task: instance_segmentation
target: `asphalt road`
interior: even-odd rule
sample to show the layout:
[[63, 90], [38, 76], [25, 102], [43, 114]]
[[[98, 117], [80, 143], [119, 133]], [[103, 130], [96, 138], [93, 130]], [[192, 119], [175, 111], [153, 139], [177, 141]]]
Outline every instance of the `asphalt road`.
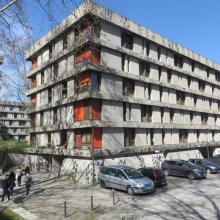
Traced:
[[[26, 209], [37, 216], [42, 220], [57, 220], [64, 219], [64, 198], [67, 203], [67, 219], [85, 219], [89, 220], [96, 219], [100, 220], [115, 219], [128, 220], [146, 219], [153, 220], [162, 219], [167, 220], [180, 219], [193, 220], [195, 219], [210, 220], [220, 219], [220, 174], [214, 175], [209, 175], [208, 179], [191, 181], [184, 178], [172, 177], [168, 177], [168, 186], [163, 188], [159, 188], [154, 194], [141, 196], [135, 196], [134, 200], [133, 198], [125, 193], [120, 191], [115, 191], [115, 204], [113, 204], [112, 189], [102, 189], [98, 185], [94, 187], [88, 186], [82, 186], [74, 184], [70, 181], [59, 179], [40, 182], [37, 180], [47, 180], [47, 174], [35, 174], [34, 177], [35, 182], [31, 189], [31, 194], [26, 199], [23, 188], [18, 189], [13, 197], [14, 202], [18, 205]], [[93, 210], [91, 210], [91, 194], [93, 197]]]

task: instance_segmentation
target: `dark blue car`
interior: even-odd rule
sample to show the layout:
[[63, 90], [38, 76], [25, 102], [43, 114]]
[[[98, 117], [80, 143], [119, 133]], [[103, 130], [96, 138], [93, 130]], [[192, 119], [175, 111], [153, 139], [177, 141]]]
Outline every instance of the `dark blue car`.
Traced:
[[220, 173], [220, 165], [217, 164], [212, 161], [211, 161], [208, 159], [201, 159], [195, 158], [197, 159], [189, 159], [189, 161], [198, 166], [205, 168], [207, 171], [207, 173], [216, 174], [216, 173]]

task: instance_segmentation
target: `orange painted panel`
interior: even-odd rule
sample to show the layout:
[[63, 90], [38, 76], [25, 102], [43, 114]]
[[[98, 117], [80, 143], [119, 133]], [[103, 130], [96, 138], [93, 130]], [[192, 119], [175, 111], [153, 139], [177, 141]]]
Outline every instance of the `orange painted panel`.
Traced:
[[83, 73], [82, 75], [81, 73], [80, 80], [80, 84], [87, 84], [90, 80], [91, 74], [89, 73]]
[[94, 49], [92, 54], [92, 58], [91, 63], [94, 64], [100, 64], [100, 53], [98, 49]]
[[93, 144], [93, 148], [101, 148], [102, 146], [102, 128], [93, 128], [94, 130]]
[[75, 121], [79, 121], [84, 120], [84, 112], [83, 103], [77, 103], [75, 104], [74, 113], [74, 119]]
[[79, 130], [75, 130], [75, 139], [74, 137], [75, 141], [75, 147], [79, 149], [79, 147], [80, 149], [82, 144], [81, 141], [81, 131]]

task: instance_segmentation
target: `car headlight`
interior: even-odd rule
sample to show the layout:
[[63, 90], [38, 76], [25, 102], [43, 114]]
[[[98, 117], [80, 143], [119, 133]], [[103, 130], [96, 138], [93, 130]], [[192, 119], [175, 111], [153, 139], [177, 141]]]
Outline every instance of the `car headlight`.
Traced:
[[194, 169], [195, 172], [198, 173], [201, 171], [198, 169]]
[[145, 186], [141, 183], [137, 183], [137, 187], [142, 187]]

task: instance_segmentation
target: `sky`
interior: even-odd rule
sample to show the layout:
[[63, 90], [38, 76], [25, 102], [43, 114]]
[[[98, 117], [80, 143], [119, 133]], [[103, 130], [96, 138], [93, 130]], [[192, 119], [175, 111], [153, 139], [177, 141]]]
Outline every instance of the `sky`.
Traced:
[[[220, 0], [140, 0], [97, 0], [97, 2], [134, 21], [139, 24], [143, 25], [151, 30], [172, 40], [220, 64]], [[52, 27], [51, 23], [45, 22], [45, 14], [33, 0], [26, 0], [26, 9], [30, 22], [34, 24], [35, 27], [33, 31], [35, 38], [38, 39], [46, 34]], [[56, 12], [56, 21], [53, 22], [53, 25], [60, 22], [65, 17], [75, 8], [82, 3], [82, 0], [67, 0], [67, 5], [64, 7], [61, 0], [51, 0], [55, 5], [54, 11]]]

